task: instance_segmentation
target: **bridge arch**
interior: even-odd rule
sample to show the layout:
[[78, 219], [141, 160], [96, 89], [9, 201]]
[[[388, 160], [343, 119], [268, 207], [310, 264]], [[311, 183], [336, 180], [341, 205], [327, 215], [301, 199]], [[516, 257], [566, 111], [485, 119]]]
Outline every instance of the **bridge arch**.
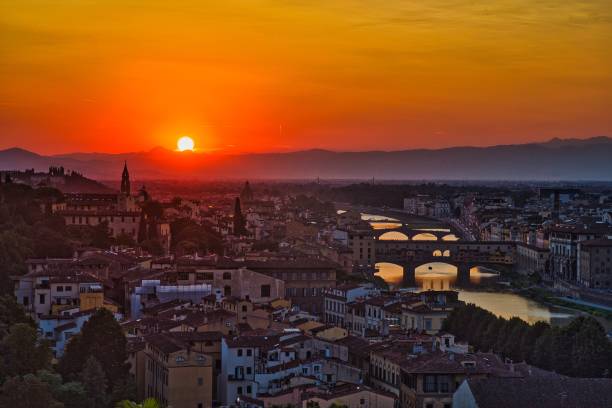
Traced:
[[409, 241], [410, 237], [402, 232], [398, 231], [394, 231], [392, 230], [381, 234], [378, 238], [379, 240], [386, 241]]
[[432, 256], [435, 257], [442, 257], [443, 255], [443, 254], [442, 250], [438, 249], [437, 249], [433, 251]]
[[460, 239], [455, 234], [451, 233], [448, 234], [441, 237], [443, 238], [440, 238], [444, 241], [457, 241]]
[[413, 236], [412, 239], [414, 241], [434, 241], [438, 240], [438, 237], [434, 234], [427, 232], [422, 232], [424, 233], [419, 233]]
[[376, 271], [374, 275], [382, 278], [385, 282], [391, 286], [397, 285], [398, 286], [402, 285], [406, 272], [405, 267], [399, 264], [391, 262], [377, 262], [375, 265]]

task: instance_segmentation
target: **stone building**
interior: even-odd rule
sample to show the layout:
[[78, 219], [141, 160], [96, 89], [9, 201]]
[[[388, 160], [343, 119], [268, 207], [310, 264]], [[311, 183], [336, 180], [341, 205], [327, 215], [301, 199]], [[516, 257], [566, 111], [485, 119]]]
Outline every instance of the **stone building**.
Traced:
[[588, 288], [607, 289], [612, 288], [612, 239], [597, 239], [593, 240], [584, 241], [579, 244], [578, 257], [578, 273], [577, 279], [579, 284]]

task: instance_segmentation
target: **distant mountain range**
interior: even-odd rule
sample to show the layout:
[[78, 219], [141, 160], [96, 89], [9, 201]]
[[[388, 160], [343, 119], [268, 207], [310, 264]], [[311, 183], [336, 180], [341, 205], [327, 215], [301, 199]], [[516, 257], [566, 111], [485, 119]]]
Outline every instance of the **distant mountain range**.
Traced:
[[366, 179], [409, 180], [576, 180], [612, 181], [612, 138], [601, 136], [588, 139], [553, 139], [548, 142], [484, 147], [457, 147], [431, 150], [424, 149], [393, 151], [338, 152], [323, 150], [309, 150], [285, 153], [240, 154], [234, 155], [228, 154], [177, 152], [157, 147], [150, 151], [117, 154], [95, 153], [79, 153], [45, 156], [17, 148], [0, 151], [0, 170], [33, 169], [43, 171], [53, 165], [80, 172], [88, 177], [101, 180], [112, 180], [120, 178], [123, 162], [127, 160], [131, 175], [136, 179], [312, 179], [319, 177], [325, 179]]

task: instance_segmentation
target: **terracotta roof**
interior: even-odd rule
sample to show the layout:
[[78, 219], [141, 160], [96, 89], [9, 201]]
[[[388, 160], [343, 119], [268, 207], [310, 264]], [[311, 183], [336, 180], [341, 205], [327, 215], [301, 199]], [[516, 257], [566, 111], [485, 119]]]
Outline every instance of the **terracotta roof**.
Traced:
[[405, 360], [401, 365], [401, 369], [406, 372], [416, 374], [434, 374], [438, 373], [443, 374], [494, 374], [500, 376], [517, 377], [521, 374], [511, 372], [496, 354], [488, 353], [462, 354], [436, 352], [432, 353], [423, 354], [415, 358]]
[[193, 331], [191, 332], [172, 332], [168, 333], [171, 337], [187, 342], [217, 341], [220, 341], [224, 337], [222, 332], [215, 331], [197, 332]]
[[301, 397], [302, 401], [314, 398], [322, 399], [327, 401], [360, 392], [369, 392], [394, 399], [397, 397], [393, 394], [382, 390], [376, 390], [363, 385], [345, 384], [347, 385], [338, 386], [328, 391], [324, 391], [304, 392]]
[[478, 408], [522, 408], [527, 407], [550, 408], [579, 408], [612, 407], [612, 379], [568, 378], [545, 379], [541, 378], [469, 378], [467, 381]]
[[186, 348], [187, 346], [185, 343], [178, 339], [177, 339], [170, 335], [165, 333], [157, 333], [155, 334], [147, 335], [144, 339], [146, 343], [147, 343], [158, 349], [164, 353], [169, 354]]
[[[593, 240], [581, 241], [580, 244], [583, 247], [612, 247], [612, 239], [595, 239]], [[612, 230], [610, 233], [612, 234]]]
[[150, 307], [143, 309], [143, 312], [147, 314], [155, 315], [171, 310], [175, 309], [179, 310], [180, 306], [187, 305], [191, 304], [191, 301], [178, 299], [174, 299], [166, 302], [160, 303]]
[[126, 351], [129, 353], [136, 352], [144, 349], [146, 345], [146, 342], [142, 340], [138, 339], [139, 340], [128, 340], [127, 344], [126, 345]]

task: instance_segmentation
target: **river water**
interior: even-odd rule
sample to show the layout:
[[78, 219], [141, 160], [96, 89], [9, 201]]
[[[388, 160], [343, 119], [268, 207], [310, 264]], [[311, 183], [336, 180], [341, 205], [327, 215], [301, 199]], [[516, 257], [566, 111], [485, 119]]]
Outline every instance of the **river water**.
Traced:
[[[415, 272], [417, 287], [408, 290], [455, 290], [459, 292], [459, 299], [468, 303], [472, 303], [504, 318], [518, 317], [529, 323], [542, 321], [557, 325], [565, 324], [575, 317], [577, 313], [563, 309], [558, 309], [512, 293], [493, 291], [502, 285], [499, 273], [493, 270], [478, 267], [471, 270], [469, 284], [457, 287], [457, 267], [443, 263], [430, 263], [417, 268]], [[405, 240], [406, 236], [394, 230], [404, 225], [400, 220], [388, 217], [371, 214], [362, 214], [362, 219], [370, 222], [373, 228], [380, 230], [390, 230], [380, 239]], [[398, 288], [402, 285], [403, 271], [401, 266], [388, 263], [378, 263], [376, 275], [381, 277], [392, 287]], [[419, 223], [418, 226], [406, 224], [412, 228], [418, 229], [424, 232], [413, 238], [429, 240], [436, 239], [434, 235], [427, 233], [434, 231], [449, 232], [443, 239], [456, 240], [460, 238], [450, 234], [450, 229], [444, 226]]]

